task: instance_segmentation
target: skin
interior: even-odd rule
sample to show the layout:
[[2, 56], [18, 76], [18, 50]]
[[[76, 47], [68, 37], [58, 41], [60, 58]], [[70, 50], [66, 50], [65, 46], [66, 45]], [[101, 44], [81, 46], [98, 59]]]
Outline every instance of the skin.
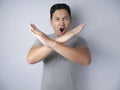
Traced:
[[[38, 29], [34, 24], [30, 24], [29, 26], [31, 33], [39, 39], [43, 45], [41, 46], [32, 46], [28, 53], [27, 58], [28, 63], [30, 64], [34, 64], [39, 62], [43, 60], [47, 57], [54, 51], [55, 51], [67, 59], [75, 63], [77, 63], [83, 65], [89, 65], [91, 61], [91, 57], [89, 49], [85, 46], [79, 46], [75, 48], [70, 47], [63, 44], [66, 42], [74, 36], [78, 34], [84, 27], [86, 25], [82, 24], [78, 25], [78, 26], [71, 30], [70, 31], [71, 19], [69, 16], [69, 15], [66, 10], [62, 9], [59, 10], [56, 10], [53, 14], [51, 21], [50, 19], [51, 26], [52, 26], [55, 33], [58, 37], [54, 40], [50, 39], [47, 35]], [[62, 28], [65, 30], [62, 32], [60, 32], [60, 28]]]

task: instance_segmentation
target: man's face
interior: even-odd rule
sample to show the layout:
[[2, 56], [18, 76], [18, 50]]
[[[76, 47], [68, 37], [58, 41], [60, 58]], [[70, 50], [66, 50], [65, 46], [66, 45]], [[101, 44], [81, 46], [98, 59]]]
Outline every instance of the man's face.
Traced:
[[70, 30], [71, 20], [71, 19], [68, 13], [65, 9], [59, 9], [61, 10], [57, 10], [53, 13], [51, 21], [51, 24], [54, 30], [55, 34], [57, 34], [57, 36], [60, 36], [64, 34], [68, 31]]

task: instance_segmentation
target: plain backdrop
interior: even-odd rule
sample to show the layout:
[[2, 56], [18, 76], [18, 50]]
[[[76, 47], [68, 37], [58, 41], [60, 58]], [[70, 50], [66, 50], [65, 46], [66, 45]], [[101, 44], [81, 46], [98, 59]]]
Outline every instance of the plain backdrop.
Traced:
[[56, 3], [66, 3], [71, 7], [73, 20], [72, 23], [72, 28], [76, 26], [81, 23], [85, 23], [87, 25], [86, 26], [83, 31], [78, 35], [80, 35], [85, 38], [87, 42], [91, 52], [92, 57], [92, 61], [91, 65], [86, 67], [87, 66], [78, 65], [77, 76], [76, 75], [79, 90], [120, 90], [120, 34], [120, 0], [0, 0], [0, 90], [40, 90], [41, 81], [42, 75], [42, 62], [33, 65], [29, 65], [26, 60], [26, 56], [28, 52], [28, 51], [34, 42], [36, 38], [29, 32], [29, 28], [28, 27], [29, 23], [34, 23], [39, 29], [47, 34], [52, 33], [53, 31], [50, 25], [49, 19], [49, 12], [51, 5], [55, 4]]

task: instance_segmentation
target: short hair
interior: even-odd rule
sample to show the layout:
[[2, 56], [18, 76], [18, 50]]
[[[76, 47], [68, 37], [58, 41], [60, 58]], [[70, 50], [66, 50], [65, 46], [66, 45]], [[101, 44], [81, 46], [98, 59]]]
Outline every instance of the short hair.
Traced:
[[71, 19], [71, 12], [70, 8], [67, 4], [63, 3], [58, 3], [56, 4], [55, 4], [51, 7], [50, 12], [50, 17], [52, 20], [52, 16], [53, 14], [56, 10], [65, 9], [68, 13]]

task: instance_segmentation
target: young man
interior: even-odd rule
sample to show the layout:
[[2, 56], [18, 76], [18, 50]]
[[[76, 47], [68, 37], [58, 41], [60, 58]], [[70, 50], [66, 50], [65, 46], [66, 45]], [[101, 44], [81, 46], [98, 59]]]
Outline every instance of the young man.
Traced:
[[70, 31], [71, 19], [71, 11], [69, 6], [63, 3], [59, 3], [61, 4], [55, 4], [51, 7], [50, 11], [51, 25], [53, 27], [54, 33], [49, 35], [47, 35], [39, 30], [34, 24], [30, 24], [29, 27], [31, 31], [32, 34], [37, 37], [37, 39], [35, 43], [32, 47], [28, 53], [27, 59], [28, 63], [33, 64], [37, 63], [38, 62], [43, 61], [43, 73], [41, 90], [77, 90], [76, 82], [75, 78], [76, 72], [76, 68], [77, 64], [86, 65], [86, 66], [90, 64], [91, 60], [90, 52], [88, 48], [85, 44], [82, 38], [76, 35], [83, 29], [83, 27], [86, 25], [82, 24], [81, 24], [75, 28], [71, 30]]

